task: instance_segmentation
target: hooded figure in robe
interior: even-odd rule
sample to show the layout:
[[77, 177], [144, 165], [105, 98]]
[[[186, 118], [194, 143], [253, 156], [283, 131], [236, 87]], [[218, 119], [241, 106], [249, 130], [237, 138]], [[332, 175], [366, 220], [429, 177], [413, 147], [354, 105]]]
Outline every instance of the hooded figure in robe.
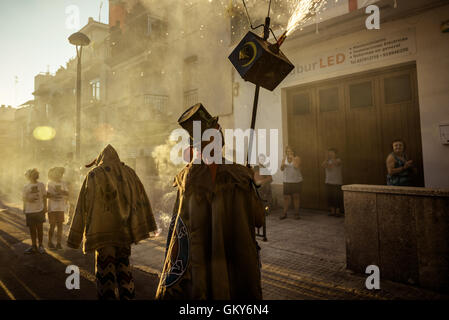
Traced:
[[[223, 159], [222, 164], [210, 163], [203, 156], [201, 161], [191, 161], [174, 179], [174, 185], [177, 189], [177, 197], [167, 240], [166, 257], [155, 299], [190, 299], [197, 300], [262, 299], [258, 246], [255, 237], [255, 228], [263, 226], [264, 214], [262, 203], [255, 190], [252, 170], [239, 164], [225, 164]], [[186, 111], [178, 121], [189, 133], [192, 138], [192, 121], [201, 121], [201, 131], [212, 128], [220, 132], [217, 117], [211, 117], [202, 104], [197, 104]]]
[[[97, 165], [86, 176], [80, 191], [67, 242], [68, 247], [78, 249], [84, 237], [83, 252], [96, 251], [96, 271], [98, 295], [99, 299], [134, 299], [134, 283], [129, 264], [129, 257], [131, 253], [130, 245], [147, 238], [157, 229], [151, 206], [143, 185], [133, 169], [121, 162], [116, 150], [108, 144], [93, 163], [87, 166]], [[116, 297], [116, 287], [120, 296]]]

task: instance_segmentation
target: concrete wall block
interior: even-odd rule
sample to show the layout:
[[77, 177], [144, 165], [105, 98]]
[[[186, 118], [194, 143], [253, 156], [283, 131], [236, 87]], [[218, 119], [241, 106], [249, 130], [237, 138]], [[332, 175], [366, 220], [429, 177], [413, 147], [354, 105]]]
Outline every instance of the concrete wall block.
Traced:
[[346, 192], [345, 190], [344, 195], [345, 221], [346, 245], [347, 268], [356, 272], [365, 273], [365, 270], [368, 265], [379, 265], [378, 229], [376, 206], [376, 194], [370, 193]]
[[424, 287], [432, 288], [440, 291], [449, 292], [449, 202], [449, 198], [436, 198], [414, 197], [411, 199], [415, 212], [419, 269], [419, 274], [420, 284]]
[[[362, 273], [368, 264], [376, 264], [380, 267], [381, 278], [404, 283], [414, 284], [444, 293], [449, 292], [449, 190], [443, 189], [436, 189], [371, 185], [343, 185], [346, 216], [345, 225], [347, 252], [347, 269]], [[376, 248], [375, 241], [374, 236], [378, 236], [378, 243]]]
[[410, 204], [409, 197], [401, 195], [383, 194], [377, 194], [377, 205], [379, 240], [380, 268], [381, 276], [389, 279], [393, 279], [400, 282], [412, 284], [419, 284], [418, 262], [416, 232], [414, 212]]

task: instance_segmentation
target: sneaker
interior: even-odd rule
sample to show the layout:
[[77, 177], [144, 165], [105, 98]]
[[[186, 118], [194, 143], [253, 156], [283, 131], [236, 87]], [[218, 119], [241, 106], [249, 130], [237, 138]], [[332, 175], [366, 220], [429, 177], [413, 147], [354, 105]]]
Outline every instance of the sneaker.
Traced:
[[63, 249], [61, 244], [59, 242], [56, 246], [56, 249]]
[[298, 214], [297, 213], [294, 217], [295, 220], [299, 220], [300, 219], [300, 215]]
[[285, 214], [281, 216], [280, 215], [279, 219], [282, 220], [287, 218], [287, 215]]
[[24, 254], [33, 254], [37, 252], [37, 249], [34, 247], [32, 246], [30, 247], [24, 251]]
[[40, 254], [44, 254], [46, 252], [43, 246], [39, 246], [38, 251]]
[[51, 249], [55, 249], [55, 245], [51, 242], [48, 242], [48, 248]]

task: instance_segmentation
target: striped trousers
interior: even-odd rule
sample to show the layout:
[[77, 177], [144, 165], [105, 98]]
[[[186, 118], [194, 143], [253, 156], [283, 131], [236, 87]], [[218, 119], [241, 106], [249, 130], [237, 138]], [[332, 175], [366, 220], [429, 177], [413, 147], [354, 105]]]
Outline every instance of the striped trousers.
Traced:
[[95, 259], [95, 269], [98, 299], [101, 300], [130, 300], [135, 298], [135, 287], [130, 265], [129, 260], [131, 249], [130, 247], [104, 247], [96, 250]]

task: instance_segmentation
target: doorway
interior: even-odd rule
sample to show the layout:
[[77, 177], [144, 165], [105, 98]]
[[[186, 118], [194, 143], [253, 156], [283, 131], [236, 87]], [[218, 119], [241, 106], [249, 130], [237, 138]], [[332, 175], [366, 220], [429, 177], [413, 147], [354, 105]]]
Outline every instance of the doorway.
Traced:
[[352, 75], [291, 88], [286, 90], [288, 143], [302, 159], [301, 169], [304, 179], [301, 203], [301, 207], [326, 210], [325, 173], [320, 164], [325, 160], [328, 148], [336, 148], [343, 163], [343, 184], [370, 184], [381, 185], [386, 184], [386, 172], [385, 160], [391, 149], [391, 140], [399, 138], [406, 142], [406, 152], [409, 158], [413, 160], [418, 170], [416, 185], [423, 186], [423, 172], [420, 121], [416, 68], [416, 64], [407, 64]]

